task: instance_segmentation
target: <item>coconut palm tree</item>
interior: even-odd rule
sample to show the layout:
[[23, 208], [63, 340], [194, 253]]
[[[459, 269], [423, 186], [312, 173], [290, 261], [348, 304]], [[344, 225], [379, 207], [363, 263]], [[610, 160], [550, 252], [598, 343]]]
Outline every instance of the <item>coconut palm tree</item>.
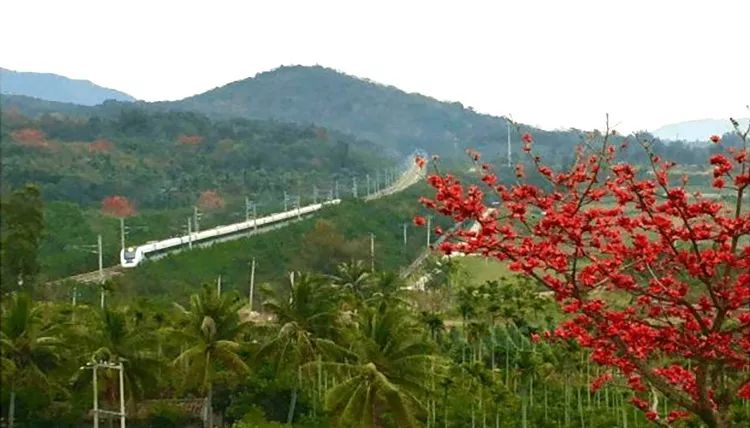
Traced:
[[185, 378], [187, 384], [198, 383], [202, 391], [206, 393], [208, 412], [208, 427], [213, 428], [213, 390], [216, 374], [220, 368], [225, 368], [237, 374], [249, 373], [249, 368], [239, 354], [242, 344], [242, 336], [248, 324], [240, 320], [239, 311], [242, 305], [238, 295], [234, 293], [225, 293], [220, 296], [213, 286], [205, 285], [201, 293], [191, 296], [189, 309], [176, 304], [180, 310], [183, 320], [185, 337], [193, 345], [181, 353], [172, 363], [177, 367], [186, 367], [188, 372]]
[[291, 373], [294, 378], [287, 419], [287, 424], [293, 421], [298, 391], [301, 385], [299, 373], [304, 366], [315, 361], [327, 350], [335, 348], [332, 340], [338, 336], [337, 321], [339, 300], [340, 296], [324, 276], [302, 273], [291, 273], [285, 289], [262, 288], [262, 293], [267, 297], [262, 306], [275, 316], [279, 329], [259, 350], [256, 358], [274, 362], [277, 373]]
[[358, 325], [349, 351], [341, 362], [326, 364], [346, 379], [329, 390], [326, 395], [326, 405], [340, 426], [381, 427], [385, 416], [390, 416], [398, 427], [413, 427], [418, 425], [418, 420], [426, 414], [423, 401], [429, 394], [428, 382], [433, 364], [437, 361], [431, 353], [431, 345], [424, 340], [425, 336], [406, 312], [391, 301], [383, 300], [376, 306], [362, 309], [359, 313]]
[[25, 386], [34, 386], [44, 391], [48, 391], [55, 386], [47, 374], [50, 369], [58, 365], [61, 359], [61, 342], [48, 327], [43, 324], [41, 307], [33, 303], [30, 296], [24, 293], [12, 294], [7, 304], [2, 311], [2, 325], [0, 331], [0, 348], [2, 356], [2, 366], [3, 370], [2, 383], [8, 386], [10, 393], [8, 427], [13, 428], [15, 421], [15, 403], [17, 388]]
[[369, 285], [371, 278], [371, 272], [362, 260], [357, 260], [346, 263], [340, 263], [337, 267], [335, 275], [331, 275], [332, 282], [336, 286], [345, 289], [350, 289], [356, 293]]
[[[128, 314], [121, 310], [110, 310], [105, 308], [100, 314], [100, 318], [94, 329], [89, 331], [93, 340], [93, 350], [90, 354], [91, 360], [115, 363], [122, 362], [124, 367], [124, 377], [126, 390], [130, 401], [142, 398], [146, 392], [153, 389], [157, 382], [156, 374], [159, 366], [158, 361], [150, 351], [153, 340], [149, 330], [139, 328], [128, 321]], [[109, 386], [115, 388], [114, 379]]]

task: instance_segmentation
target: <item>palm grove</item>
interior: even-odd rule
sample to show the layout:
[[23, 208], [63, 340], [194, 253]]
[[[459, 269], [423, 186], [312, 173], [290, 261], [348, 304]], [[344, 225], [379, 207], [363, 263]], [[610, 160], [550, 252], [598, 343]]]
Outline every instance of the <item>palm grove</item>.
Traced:
[[[430, 258], [424, 270], [429, 274], [424, 291], [408, 291], [398, 274], [370, 270], [367, 263], [355, 261], [340, 264], [327, 273], [294, 272], [274, 285], [263, 286], [261, 314], [250, 312], [246, 300], [234, 291], [222, 291], [220, 284], [204, 284], [189, 300], [169, 305], [138, 298], [124, 304], [100, 308], [97, 302], [73, 304], [32, 298], [35, 239], [4, 223], [4, 245], [20, 234], [30, 241], [26, 260], [10, 265], [2, 278], [23, 279], [24, 292], [4, 293], [2, 311], [2, 412], [8, 426], [79, 426], [91, 422], [92, 378], [80, 368], [90, 361], [123, 362], [127, 421], [132, 426], [200, 426], [271, 427], [289, 425], [303, 427], [388, 427], [645, 426], [649, 423], [628, 402], [632, 395], [619, 385], [590, 386], [602, 372], [575, 343], [535, 343], [535, 334], [551, 327], [562, 315], [527, 281], [513, 276], [478, 284], [458, 262]], [[32, 222], [38, 217], [29, 214], [15, 220], [11, 214], [17, 209], [39, 210], [38, 192], [28, 188], [20, 190], [4, 205], [3, 221]], [[96, 394], [103, 408], [115, 410], [119, 399], [116, 373], [101, 374]], [[747, 402], [736, 405], [733, 416], [739, 425], [750, 420]], [[658, 402], [665, 412], [675, 406], [663, 397]], [[188, 403], [198, 403], [199, 411], [189, 409]]]

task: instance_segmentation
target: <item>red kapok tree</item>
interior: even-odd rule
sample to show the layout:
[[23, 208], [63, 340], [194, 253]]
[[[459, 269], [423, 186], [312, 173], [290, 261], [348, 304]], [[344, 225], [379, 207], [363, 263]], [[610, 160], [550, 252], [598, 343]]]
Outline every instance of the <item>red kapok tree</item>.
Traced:
[[111, 151], [114, 147], [114, 143], [107, 139], [97, 139], [88, 145], [88, 150], [92, 153], [105, 153]]
[[102, 202], [102, 212], [105, 214], [120, 218], [128, 217], [134, 215], [136, 211], [133, 205], [126, 197], [115, 195], [104, 198]]
[[190, 135], [180, 134], [177, 138], [178, 142], [183, 145], [188, 145], [188, 146], [201, 144], [204, 140], [204, 137], [203, 137], [199, 135]]
[[[501, 197], [499, 205], [490, 210], [484, 202], [485, 192], [475, 185], [464, 185], [451, 175], [436, 173], [427, 179], [436, 190], [435, 200], [423, 198], [421, 203], [459, 222], [480, 223], [480, 229], [458, 228], [440, 246], [441, 251], [477, 254], [508, 262], [510, 269], [533, 278], [550, 290], [569, 317], [547, 336], [575, 340], [590, 351], [591, 360], [620, 374], [635, 393], [633, 404], [645, 412], [648, 419], [662, 424], [693, 415], [711, 427], [730, 426], [729, 408], [737, 398], [750, 399], [750, 215], [742, 209], [750, 193], [747, 136], [733, 123], [744, 145], [710, 157], [716, 191], [730, 196], [728, 203], [687, 192], [685, 179], [673, 185], [669, 175], [675, 163], [661, 161], [644, 142], [651, 164], [644, 168], [616, 161], [618, 152], [626, 146], [615, 147], [611, 141], [614, 133], [597, 134], [585, 149], [579, 148], [574, 165], [567, 171], [556, 171], [542, 163], [540, 158], [530, 155], [530, 163], [549, 185], [537, 186], [523, 182], [523, 165], [516, 169], [516, 184], [500, 184], [488, 165], [481, 165], [481, 178], [489, 191]], [[685, 410], [660, 414], [655, 403], [657, 391]], [[531, 154], [532, 135], [523, 135], [524, 150]], [[594, 382], [598, 387], [609, 375]], [[479, 154], [470, 153], [478, 164]]]
[[29, 147], [40, 148], [45, 148], [49, 147], [49, 143], [46, 140], [46, 134], [42, 130], [31, 128], [23, 128], [13, 131], [11, 134], [11, 138], [19, 143]]
[[214, 210], [223, 208], [225, 206], [225, 202], [223, 198], [214, 190], [208, 190], [201, 193], [197, 203], [198, 207], [204, 210]]

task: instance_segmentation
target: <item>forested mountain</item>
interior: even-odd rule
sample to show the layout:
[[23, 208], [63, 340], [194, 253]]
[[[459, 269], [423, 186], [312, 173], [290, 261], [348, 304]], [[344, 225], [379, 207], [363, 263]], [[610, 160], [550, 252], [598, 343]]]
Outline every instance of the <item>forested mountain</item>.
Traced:
[[[75, 117], [106, 116], [114, 117], [122, 110], [136, 108], [151, 112], [194, 111], [216, 120], [225, 120], [237, 118], [294, 122], [304, 126], [318, 126], [352, 135], [377, 145], [378, 149], [391, 156], [408, 153], [418, 149], [448, 157], [465, 158], [465, 149], [478, 149], [487, 158], [506, 158], [508, 129], [506, 119], [477, 113], [459, 103], [442, 102], [419, 94], [410, 94], [393, 87], [379, 84], [322, 67], [291, 66], [278, 68], [180, 101], [148, 103], [143, 102], [129, 103], [109, 101], [95, 107], [56, 103], [18, 96], [3, 96], [3, 109], [34, 117], [61, 112]], [[528, 131], [534, 135], [536, 153], [552, 164], [565, 165], [571, 163], [575, 146], [585, 139], [585, 132], [576, 129], [547, 131], [516, 124], [510, 127], [513, 163], [521, 160], [521, 134]], [[678, 141], [669, 146], [657, 142], [657, 152], [666, 152], [679, 163], [704, 163], [706, 149], [697, 150]], [[634, 150], [632, 161], [638, 162], [641, 154]]]
[[[310, 125], [305, 126], [244, 119], [212, 120], [202, 114], [187, 112], [152, 112], [120, 103], [107, 103], [99, 107], [79, 109], [72, 113], [48, 113], [33, 117], [26, 116], [19, 108], [3, 108], [1, 133], [3, 190], [22, 186], [27, 183], [39, 183], [46, 201], [68, 201], [85, 205], [99, 202], [108, 195], [124, 195], [143, 207], [162, 208], [193, 205], [201, 192], [210, 190], [229, 197], [256, 196], [271, 192], [278, 198], [282, 191], [311, 193], [313, 185], [329, 188], [337, 178], [350, 184], [352, 175], [374, 173], [374, 169], [394, 165], [394, 158], [387, 159], [372, 149], [371, 144], [346, 135]], [[45, 103], [29, 102], [36, 108]], [[57, 105], [70, 109], [69, 104]]]
[[130, 101], [135, 101], [134, 97], [120, 91], [99, 86], [87, 80], [72, 79], [59, 75], [47, 73], [23, 72], [0, 68], [0, 89], [3, 94], [24, 95], [50, 101], [64, 102], [82, 105], [97, 105], [107, 100]]
[[[290, 121], [305, 124], [312, 123], [346, 132], [372, 141], [406, 154], [417, 148], [445, 156], [464, 156], [465, 149], [473, 148], [490, 157], [505, 157], [508, 129], [506, 119], [477, 113], [457, 102], [444, 102], [419, 94], [407, 93], [392, 86], [387, 86], [318, 66], [287, 66], [259, 74], [179, 101], [154, 103], [150, 106], [159, 108], [196, 111], [218, 118], [239, 117]], [[536, 151], [550, 163], [565, 164], [571, 161], [575, 146], [584, 139], [584, 132], [579, 130], [549, 131], [514, 125], [511, 129], [511, 142], [513, 146], [513, 162], [519, 161], [522, 132], [533, 132]], [[679, 145], [672, 148], [674, 159], [680, 162], [692, 162], [695, 156], [690, 147]], [[699, 164], [706, 159], [699, 153]]]
[[506, 123], [503, 119], [476, 113], [459, 103], [446, 103], [423, 95], [407, 93], [392, 86], [386, 86], [321, 67], [292, 66], [278, 68], [183, 100], [155, 104], [164, 108], [198, 111], [216, 117], [241, 117], [273, 119], [303, 123], [314, 123], [356, 135], [405, 152], [420, 148], [443, 154], [462, 153], [464, 147], [489, 145], [505, 141], [507, 133]]

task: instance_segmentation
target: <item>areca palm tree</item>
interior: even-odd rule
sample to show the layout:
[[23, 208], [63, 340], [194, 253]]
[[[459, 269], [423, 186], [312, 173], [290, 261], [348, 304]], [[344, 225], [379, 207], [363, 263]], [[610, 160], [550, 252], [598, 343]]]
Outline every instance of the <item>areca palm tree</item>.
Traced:
[[267, 359], [275, 363], [277, 373], [292, 373], [294, 378], [287, 419], [290, 424], [293, 420], [297, 396], [300, 385], [299, 373], [303, 366], [318, 360], [325, 349], [332, 349], [334, 346], [332, 341], [337, 335], [337, 325], [339, 295], [324, 276], [302, 273], [292, 273], [284, 289], [279, 290], [265, 287], [261, 290], [267, 297], [262, 306], [274, 315], [279, 326], [276, 334], [263, 344], [257, 355], [257, 359]]
[[357, 331], [349, 352], [342, 362], [328, 364], [347, 378], [326, 393], [326, 406], [335, 417], [340, 426], [381, 428], [384, 415], [389, 415], [398, 427], [414, 427], [425, 413], [424, 399], [430, 392], [427, 380], [431, 375], [431, 368], [437, 361], [431, 353], [431, 345], [424, 340], [424, 335], [406, 313], [392, 302], [383, 300], [375, 308], [367, 308], [360, 311]]
[[222, 367], [239, 374], [247, 373], [249, 368], [239, 354], [242, 344], [242, 337], [247, 324], [240, 319], [239, 310], [243, 304], [235, 293], [225, 293], [221, 295], [211, 286], [205, 285], [201, 293], [191, 296], [189, 309], [177, 305], [183, 317], [185, 338], [191, 341], [192, 346], [181, 353], [173, 362], [174, 366], [187, 368], [186, 384], [198, 383], [202, 391], [206, 393], [208, 412], [208, 427], [213, 428], [213, 390], [216, 373]]
[[34, 305], [29, 294], [13, 294], [2, 312], [2, 327], [0, 331], [0, 346], [3, 372], [2, 383], [9, 386], [10, 396], [8, 426], [13, 428], [15, 416], [15, 401], [17, 388], [23, 386], [35, 386], [47, 391], [54, 385], [47, 375], [48, 370], [58, 365], [61, 359], [61, 341], [52, 333], [50, 329], [43, 325], [40, 306]]

